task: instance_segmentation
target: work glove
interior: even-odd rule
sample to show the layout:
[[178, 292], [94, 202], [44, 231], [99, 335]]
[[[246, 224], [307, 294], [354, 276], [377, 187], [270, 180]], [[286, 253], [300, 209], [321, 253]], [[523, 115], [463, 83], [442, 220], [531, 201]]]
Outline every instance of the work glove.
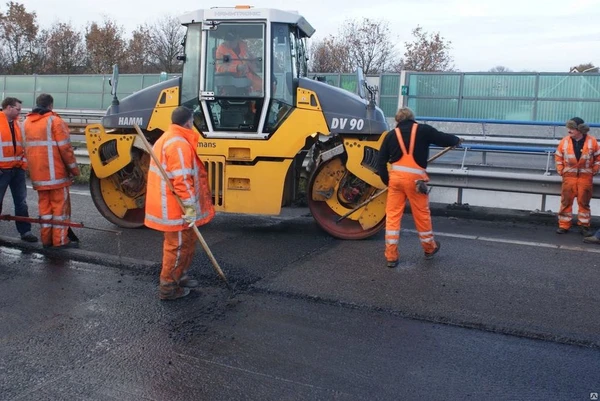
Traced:
[[183, 220], [187, 223], [189, 227], [191, 227], [195, 224], [196, 220], [196, 211], [194, 207], [194, 206], [189, 205], [191, 206], [185, 206], [184, 209], [184, 213], [182, 216]]

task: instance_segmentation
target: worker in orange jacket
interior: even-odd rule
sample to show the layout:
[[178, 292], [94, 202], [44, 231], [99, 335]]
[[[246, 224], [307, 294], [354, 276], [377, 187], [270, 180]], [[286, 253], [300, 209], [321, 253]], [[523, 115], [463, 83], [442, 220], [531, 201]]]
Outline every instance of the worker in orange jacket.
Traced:
[[[200, 136], [198, 132], [193, 130], [193, 112], [189, 109], [180, 105], [173, 112], [171, 118], [172, 123], [164, 134], [154, 143], [153, 150], [174, 187], [175, 193], [170, 192], [164, 178], [155, 162], [151, 160], [148, 174], [145, 213], [145, 226], [164, 232], [162, 269], [160, 274], [159, 295], [160, 300], [174, 300], [188, 295], [191, 288], [198, 286], [197, 280], [191, 279], [187, 274], [194, 255], [196, 238], [192, 225], [201, 226], [211, 221], [215, 213], [206, 170], [195, 150]], [[182, 201], [185, 211], [181, 209], [176, 197]]]
[[[80, 174], [70, 139], [70, 133], [67, 124], [53, 110], [53, 96], [43, 93], [36, 98], [36, 107], [27, 115], [24, 125], [26, 155], [29, 162], [29, 172], [33, 188], [38, 192], [38, 202], [41, 225], [41, 240], [44, 247], [63, 248], [77, 247], [78, 243], [67, 226], [52, 224], [52, 221], [63, 222], [69, 222], [71, 218], [71, 208], [69, 188], [72, 184], [73, 178]], [[50, 222], [43, 223], [44, 219]]]
[[251, 61], [251, 57], [248, 52], [248, 48], [246, 43], [240, 39], [236, 33], [230, 31], [225, 34], [224, 42], [216, 49], [216, 73], [223, 73], [229, 72], [239, 77], [247, 77], [251, 82], [251, 88], [253, 92], [262, 92], [263, 80], [255, 71], [255, 63]]
[[[27, 200], [26, 176], [27, 162], [23, 145], [23, 140], [19, 120], [22, 105], [22, 101], [13, 97], [7, 97], [2, 102], [2, 111], [0, 114], [0, 212], [1, 214], [3, 200], [7, 189], [10, 187], [13, 200], [15, 215], [29, 218]], [[22, 240], [29, 242], [37, 242], [37, 237], [31, 233], [31, 223], [16, 221], [16, 228], [20, 235]]]
[[588, 135], [589, 127], [581, 118], [575, 117], [567, 121], [566, 125], [568, 133], [559, 143], [555, 154], [555, 161], [557, 173], [562, 176], [561, 203], [558, 215], [558, 234], [564, 234], [568, 232], [572, 224], [572, 208], [575, 197], [577, 200], [578, 208], [577, 223], [580, 229], [580, 233], [586, 237], [593, 235], [594, 231], [590, 227], [590, 203], [593, 191], [593, 176], [597, 174], [600, 169], [600, 148], [595, 137]]
[[[409, 201], [415, 225], [426, 260], [431, 258], [440, 250], [440, 243], [434, 239], [429, 204], [428, 190], [426, 184], [429, 180], [426, 172], [429, 147], [432, 144], [443, 147], [456, 146], [462, 141], [458, 136], [443, 133], [426, 124], [417, 124], [412, 110], [408, 108], [400, 108], [395, 117], [398, 127], [386, 134], [379, 152], [378, 165], [378, 173], [383, 183], [388, 186], [386, 209], [385, 253], [388, 267], [393, 268], [397, 266], [399, 257], [398, 246], [400, 235], [401, 220], [407, 199]], [[387, 163], [392, 163], [389, 173]]]

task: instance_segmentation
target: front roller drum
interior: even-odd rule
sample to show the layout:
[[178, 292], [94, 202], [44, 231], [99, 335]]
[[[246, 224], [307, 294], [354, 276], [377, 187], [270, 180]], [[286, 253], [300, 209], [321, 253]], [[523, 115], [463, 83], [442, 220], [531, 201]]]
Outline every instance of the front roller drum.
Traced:
[[144, 226], [145, 209], [144, 198], [145, 193], [138, 194], [131, 196], [122, 189], [123, 180], [117, 174], [101, 179], [97, 177], [93, 170], [90, 172], [90, 190], [92, 199], [97, 209], [105, 219], [122, 228], [138, 228]]
[[315, 220], [320, 227], [332, 236], [340, 239], [353, 240], [368, 238], [379, 232], [385, 225], [385, 204], [387, 197], [385, 193], [339, 222], [340, 217], [347, 213], [374, 194], [378, 189], [361, 180], [346, 170], [342, 157], [335, 157], [319, 165], [310, 179], [307, 192], [308, 206]]

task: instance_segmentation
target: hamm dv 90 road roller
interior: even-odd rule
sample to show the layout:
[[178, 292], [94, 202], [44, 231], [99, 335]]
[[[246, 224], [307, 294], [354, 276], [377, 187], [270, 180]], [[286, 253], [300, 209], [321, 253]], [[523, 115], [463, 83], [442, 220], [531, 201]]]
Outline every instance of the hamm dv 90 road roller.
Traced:
[[[86, 129], [86, 138], [92, 169], [90, 181], [91, 194], [97, 208], [106, 219], [120, 227], [130, 228], [143, 226], [146, 180], [150, 157], [136, 136], [134, 124], [139, 126], [151, 144], [169, 127], [171, 113], [176, 106], [183, 105], [193, 110], [195, 128], [202, 134], [196, 151], [207, 168], [216, 211], [249, 214], [277, 215], [304, 193], [311, 212], [318, 225], [334, 237], [345, 239], [361, 239], [373, 235], [384, 226], [386, 194], [382, 195], [338, 223], [340, 218], [384, 187], [376, 172], [377, 154], [388, 126], [383, 113], [375, 104], [374, 88], [368, 87], [359, 69], [357, 94], [308, 78], [306, 40], [316, 31], [303, 17], [294, 12], [238, 6], [229, 8], [221, 7], [194, 11], [181, 17], [181, 22], [187, 29], [180, 58], [183, 62], [183, 76], [161, 82], [119, 100], [115, 97], [119, 70], [113, 71], [112, 92], [115, 96], [100, 124], [89, 125]], [[308, 183], [299, 177], [308, 166]]]

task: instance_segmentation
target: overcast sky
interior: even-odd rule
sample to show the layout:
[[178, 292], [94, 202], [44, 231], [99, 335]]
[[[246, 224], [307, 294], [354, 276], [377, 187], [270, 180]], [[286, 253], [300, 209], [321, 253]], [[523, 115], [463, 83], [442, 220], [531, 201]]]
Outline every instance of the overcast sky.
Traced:
[[[298, 11], [316, 28], [315, 40], [336, 33], [346, 19], [367, 17], [389, 21], [391, 37], [400, 56], [404, 51], [403, 42], [412, 41], [411, 30], [419, 24], [428, 32], [440, 32], [445, 39], [451, 41], [455, 67], [461, 71], [486, 71], [495, 66], [502, 65], [514, 71], [566, 72], [571, 66], [589, 62], [600, 66], [600, 0], [394, 0], [314, 0], [292, 1], [254, 0], [225, 3], [221, 0], [209, 1], [187, 0], [51, 0], [14, 0], [25, 5], [27, 11], [36, 11], [39, 25], [47, 28], [55, 21], [70, 22], [81, 28], [86, 22], [101, 21], [105, 15], [115, 20], [129, 33], [138, 25], [154, 22], [163, 15], [175, 16], [204, 7], [244, 4]], [[3, 3], [0, 11], [6, 11]]]

